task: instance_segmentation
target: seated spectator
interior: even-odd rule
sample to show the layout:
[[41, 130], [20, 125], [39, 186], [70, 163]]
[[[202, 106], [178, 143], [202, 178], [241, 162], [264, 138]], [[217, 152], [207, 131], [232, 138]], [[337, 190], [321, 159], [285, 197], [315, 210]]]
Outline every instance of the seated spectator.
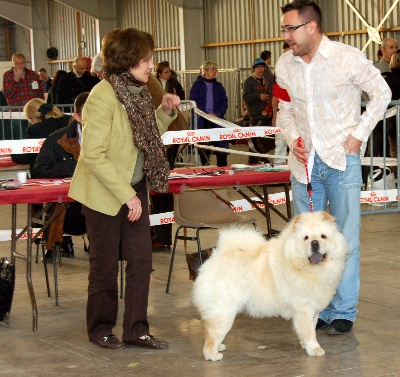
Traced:
[[[33, 173], [36, 178], [67, 178], [72, 177], [79, 157], [81, 137], [82, 137], [81, 120], [83, 107], [88, 97], [89, 92], [84, 92], [77, 96], [74, 105], [74, 115], [69, 125], [51, 134], [44, 142], [35, 163]], [[53, 223], [53, 230], [51, 226], [46, 242], [47, 251], [45, 256], [46, 260], [52, 258], [53, 254], [53, 247], [55, 242], [62, 242], [63, 255], [68, 257], [73, 256], [74, 252], [72, 238], [67, 236], [62, 237], [64, 233], [75, 235], [81, 235], [86, 233], [85, 221], [81, 213], [81, 204], [77, 202], [71, 202], [62, 216], [66, 216], [62, 221]]]
[[52, 85], [52, 79], [49, 77], [45, 68], [41, 68], [39, 71], [39, 75], [40, 79], [39, 81], [42, 86], [45, 93], [48, 93], [49, 90]]
[[[26, 130], [25, 139], [39, 139], [48, 137], [52, 133], [64, 127], [69, 123], [71, 116], [63, 114], [59, 109], [50, 104], [46, 104], [44, 100], [39, 98], [35, 98], [26, 103], [23, 109], [24, 114], [28, 121], [29, 125]], [[30, 164], [30, 169], [31, 175], [33, 178], [32, 170], [38, 153], [26, 153], [24, 154], [12, 154], [11, 157], [14, 162], [21, 164]]]
[[169, 62], [163, 61], [158, 64], [156, 70], [156, 74], [157, 78], [160, 82], [163, 88], [166, 92], [178, 95], [181, 100], [185, 100], [185, 93], [182, 86], [177, 79], [176, 71], [174, 77], [172, 77], [172, 71], [170, 67]]
[[58, 86], [61, 79], [67, 72], [63, 70], [58, 70], [54, 75], [53, 79], [53, 83], [48, 92], [47, 101], [47, 103], [58, 104], [57, 97]]

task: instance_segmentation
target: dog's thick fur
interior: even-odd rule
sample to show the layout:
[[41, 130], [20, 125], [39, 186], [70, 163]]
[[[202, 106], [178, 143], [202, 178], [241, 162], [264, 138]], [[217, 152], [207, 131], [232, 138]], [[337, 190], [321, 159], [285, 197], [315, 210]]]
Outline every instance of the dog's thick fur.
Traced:
[[301, 345], [310, 356], [322, 356], [325, 352], [317, 342], [315, 328], [319, 312], [328, 306], [333, 297], [340, 282], [344, 267], [348, 246], [343, 236], [338, 230], [333, 218], [326, 212], [304, 213], [293, 219], [278, 237], [267, 242], [259, 232], [252, 229], [236, 228], [222, 230], [216, 247], [210, 259], [201, 266], [198, 277], [194, 283], [193, 294], [193, 301], [199, 312], [204, 323], [205, 337], [203, 352], [205, 359], [214, 361], [221, 360], [223, 356], [219, 351], [224, 351], [226, 347], [222, 342], [231, 328], [238, 313], [244, 313], [257, 318], [279, 316], [292, 321]]

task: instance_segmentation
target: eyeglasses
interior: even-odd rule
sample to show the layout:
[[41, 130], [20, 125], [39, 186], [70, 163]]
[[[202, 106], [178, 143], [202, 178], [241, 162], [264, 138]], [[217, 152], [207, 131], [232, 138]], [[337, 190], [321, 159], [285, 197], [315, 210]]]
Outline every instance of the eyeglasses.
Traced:
[[305, 25], [311, 22], [309, 21], [307, 22], [306, 22], [302, 24], [294, 26], [291, 26], [284, 29], [281, 29], [281, 32], [282, 34], [287, 33], [291, 33]]
[[202, 169], [202, 172], [194, 171], [196, 175], [200, 175], [215, 176], [221, 175], [225, 174], [225, 169], [214, 169], [210, 170]]

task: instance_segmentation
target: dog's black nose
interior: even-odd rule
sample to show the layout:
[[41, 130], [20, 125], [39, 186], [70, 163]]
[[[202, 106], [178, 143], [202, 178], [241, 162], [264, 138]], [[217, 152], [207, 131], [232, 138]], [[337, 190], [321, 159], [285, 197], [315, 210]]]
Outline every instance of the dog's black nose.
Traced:
[[312, 252], [319, 252], [319, 248], [320, 246], [318, 241], [317, 240], [313, 240], [311, 243], [311, 246]]

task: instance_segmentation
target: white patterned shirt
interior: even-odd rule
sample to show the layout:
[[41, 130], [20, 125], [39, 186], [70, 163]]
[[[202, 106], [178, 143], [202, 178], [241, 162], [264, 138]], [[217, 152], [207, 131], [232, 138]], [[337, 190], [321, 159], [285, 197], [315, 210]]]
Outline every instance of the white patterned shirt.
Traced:
[[[344, 144], [349, 135], [361, 141], [366, 142], [370, 134], [387, 107], [391, 99], [391, 92], [381, 73], [360, 50], [342, 43], [330, 41], [328, 37], [323, 36], [318, 49], [310, 63], [304, 62], [300, 56], [294, 56], [291, 50], [283, 54], [277, 63], [275, 71], [277, 83], [288, 91], [291, 102], [279, 101], [278, 121], [289, 146], [297, 138], [302, 137], [304, 145], [308, 150], [314, 150], [325, 163], [332, 168], [344, 171], [346, 167], [346, 160]], [[290, 152], [289, 165], [292, 173], [297, 180], [303, 183], [307, 183], [304, 164], [300, 163], [294, 155]], [[361, 115], [361, 94], [362, 90], [369, 94], [370, 100], [365, 111]]]

